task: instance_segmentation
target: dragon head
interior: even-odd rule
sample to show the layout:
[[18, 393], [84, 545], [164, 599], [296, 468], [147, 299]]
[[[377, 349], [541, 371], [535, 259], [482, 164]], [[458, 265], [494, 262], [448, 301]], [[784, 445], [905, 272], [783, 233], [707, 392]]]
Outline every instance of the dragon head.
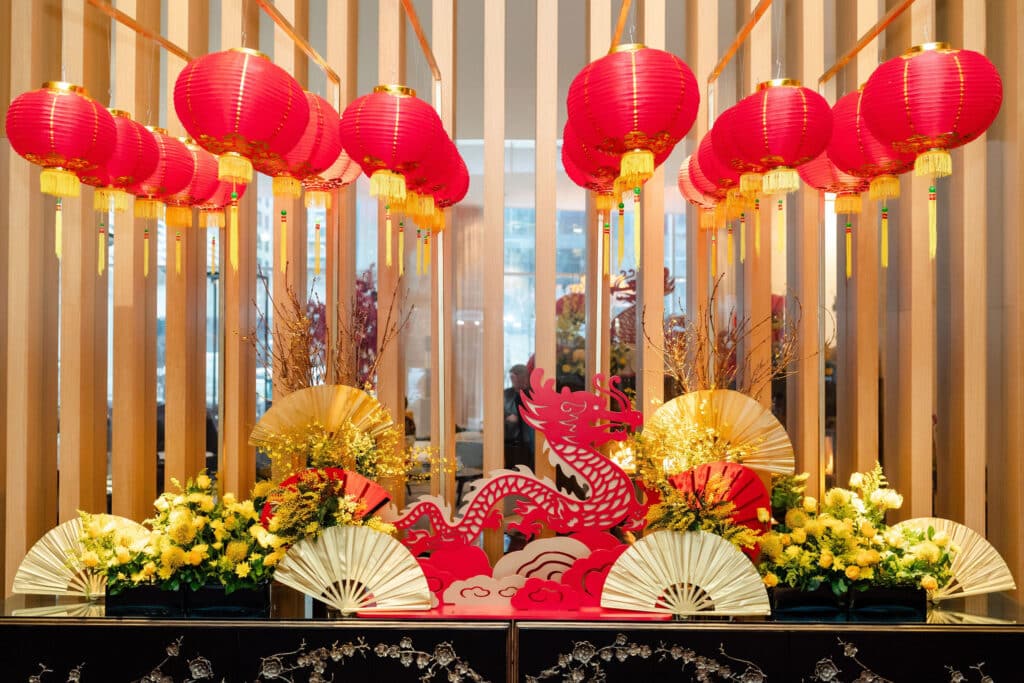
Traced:
[[[573, 391], [567, 387], [557, 392], [554, 379], [543, 380], [543, 370], [537, 368], [531, 374], [531, 390], [522, 394], [523, 404], [521, 410], [522, 418], [535, 429], [543, 432], [547, 441], [560, 441], [581, 446], [602, 444], [612, 439], [621, 440], [626, 438], [628, 432], [618, 427], [623, 426], [635, 429], [642, 425], [642, 414], [631, 407], [631, 403], [619, 387], [619, 377], [613, 377], [606, 381], [602, 375], [594, 376], [593, 385], [597, 393], [585, 391]], [[611, 402], [617, 404], [618, 410], [613, 410], [607, 405]]]

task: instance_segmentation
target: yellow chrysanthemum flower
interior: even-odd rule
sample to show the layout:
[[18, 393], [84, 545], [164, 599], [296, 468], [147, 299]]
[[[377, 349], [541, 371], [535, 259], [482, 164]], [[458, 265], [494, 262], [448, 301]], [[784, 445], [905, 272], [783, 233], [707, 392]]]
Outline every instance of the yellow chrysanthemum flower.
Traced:
[[825, 528], [824, 523], [816, 519], [809, 519], [803, 528], [804, 532], [809, 536], [818, 537], [822, 534]]
[[115, 557], [118, 564], [124, 564], [130, 561], [131, 555], [130, 551], [126, 547], [120, 546], [115, 549]]
[[860, 576], [861, 571], [859, 566], [852, 564], [846, 567], [845, 572], [846, 577], [851, 580], [857, 580]]
[[257, 499], [262, 498], [266, 498], [275, 487], [274, 483], [269, 480], [264, 480], [257, 483], [254, 487], [252, 493], [252, 498]]
[[97, 567], [100, 561], [98, 554], [95, 552], [90, 550], [82, 553], [80, 560], [83, 566], [89, 568], [93, 568]]
[[939, 547], [931, 541], [924, 541], [917, 544], [911, 548], [911, 552], [919, 558], [929, 563], [934, 563], [938, 561], [941, 553]]
[[823, 568], [827, 569], [833, 566], [834, 561], [834, 557], [832, 553], [828, 550], [824, 550], [821, 554], [818, 564]]
[[245, 559], [248, 553], [248, 544], [242, 541], [233, 541], [229, 543], [225, 552], [225, 557], [233, 563], [240, 562]]
[[169, 545], [161, 551], [160, 560], [162, 568], [176, 569], [184, 564], [186, 560], [186, 552], [180, 547], [173, 545]]
[[244, 578], [248, 576], [251, 570], [250, 564], [247, 562], [241, 562], [236, 566], [235, 571], [236, 575], [240, 577], [240, 578]]
[[934, 576], [926, 575], [921, 578], [920, 584], [922, 588], [928, 591], [935, 591], [938, 587], [938, 583]]
[[791, 539], [793, 543], [799, 545], [805, 543], [807, 539], [807, 534], [804, 528], [797, 528], [792, 531], [790, 535]]
[[787, 511], [785, 515], [785, 524], [792, 529], [803, 527], [808, 520], [806, 513], [798, 509], [794, 508]]
[[212, 483], [211, 478], [205, 474], [201, 474], [197, 476], [195, 483], [197, 487], [203, 489], [209, 489]]
[[766, 586], [770, 588], [776, 586], [779, 582], [779, 578], [773, 573], [769, 572], [763, 577], [763, 581]]
[[813, 513], [817, 511], [817, 501], [814, 497], [810, 496], [805, 496], [803, 500], [803, 507], [804, 511], [809, 513]]

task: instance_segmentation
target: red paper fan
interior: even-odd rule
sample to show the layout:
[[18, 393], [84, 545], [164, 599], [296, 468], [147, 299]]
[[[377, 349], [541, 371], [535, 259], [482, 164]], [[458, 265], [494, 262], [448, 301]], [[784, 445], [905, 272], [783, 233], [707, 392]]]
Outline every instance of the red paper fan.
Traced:
[[[306, 474], [312, 472], [317, 474], [323, 480], [329, 480], [342, 483], [341, 490], [343, 495], [350, 495], [364, 504], [363, 510], [358, 514], [357, 520], [371, 515], [390, 501], [390, 494], [383, 487], [355, 472], [342, 469], [329, 468], [311, 468], [296, 473], [281, 482], [280, 487], [295, 490], [301, 478]], [[266, 527], [273, 515], [279, 500], [272, 495], [268, 499], [261, 512], [261, 524]]]
[[719, 474], [727, 483], [727, 488], [724, 494], [709, 502], [730, 501], [736, 506], [732, 521], [758, 531], [767, 531], [768, 523], [758, 521], [758, 509], [770, 510], [770, 497], [767, 489], [757, 474], [751, 469], [737, 463], [716, 462], [703, 464], [679, 474], [669, 477], [669, 482], [680, 492], [702, 494], [711, 478]]

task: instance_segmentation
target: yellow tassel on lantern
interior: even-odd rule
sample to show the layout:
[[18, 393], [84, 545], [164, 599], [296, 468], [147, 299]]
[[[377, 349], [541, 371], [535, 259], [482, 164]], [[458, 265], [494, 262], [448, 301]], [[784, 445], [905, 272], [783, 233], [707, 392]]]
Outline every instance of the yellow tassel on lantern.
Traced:
[[862, 200], [860, 194], [839, 194], [836, 198], [834, 206], [835, 213], [844, 215], [853, 214], [860, 214], [862, 210]]
[[609, 193], [594, 193], [595, 207], [598, 212], [610, 212], [614, 206], [614, 196]]
[[134, 205], [134, 215], [136, 218], [157, 220], [161, 218], [163, 213], [164, 204], [157, 200], [149, 198], [137, 198]]
[[175, 242], [175, 271], [176, 275], [181, 275], [181, 269], [182, 249], [181, 240], [181, 233], [176, 231]]
[[238, 241], [239, 237], [238, 218], [238, 196], [237, 192], [232, 192], [229, 210], [229, 259], [233, 271], [237, 273], [239, 260], [239, 254]]
[[331, 210], [331, 192], [320, 190], [311, 190], [307, 189], [305, 192], [305, 206], [308, 208], [314, 208], [321, 207], [327, 210]]
[[301, 196], [302, 185], [296, 178], [289, 176], [275, 176], [272, 180], [272, 194], [276, 197], [283, 197], [297, 199]]
[[398, 207], [405, 201], [407, 193], [406, 184], [404, 176], [389, 170], [382, 169], [374, 172], [370, 179], [370, 195], [388, 202], [394, 202]]
[[746, 253], [746, 234], [745, 213], [742, 213], [740, 219], [740, 235], [739, 239], [740, 243], [740, 262], [741, 264], [745, 263]]
[[218, 179], [223, 181], [246, 185], [252, 182], [253, 176], [253, 167], [251, 161], [237, 153], [233, 152], [229, 152], [220, 155], [218, 158]]
[[755, 198], [755, 205], [754, 214], [755, 218], [754, 223], [754, 249], [755, 257], [759, 257], [761, 252], [761, 221], [760, 200]]
[[404, 221], [399, 221], [398, 238], [398, 264], [399, 276], [404, 275]]
[[101, 277], [105, 271], [106, 261], [106, 241], [107, 243], [106, 231], [103, 223], [101, 222], [99, 227], [98, 238], [98, 249], [97, 272]]
[[727, 263], [732, 264], [734, 261], [734, 240], [733, 229], [730, 225], [727, 230]]
[[846, 278], [850, 279], [852, 275], [853, 252], [852, 237], [852, 226], [850, 222], [847, 222], [845, 228], [845, 256]]
[[75, 173], [58, 168], [46, 168], [41, 172], [40, 179], [40, 188], [42, 193], [52, 195], [58, 197], [80, 197], [80, 182], [78, 177]]
[[936, 189], [934, 186], [929, 186], [929, 193], [928, 215], [929, 225], [929, 255], [931, 260], [935, 260], [937, 249], [937, 212]]
[[950, 154], [947, 150], [941, 149], [927, 151], [918, 155], [915, 161], [914, 171], [916, 176], [923, 176], [942, 177], [951, 175], [952, 171], [952, 159]]
[[430, 231], [426, 231], [424, 237], [424, 274], [429, 273], [431, 265]]
[[763, 185], [763, 173], [747, 172], [740, 175], [740, 184], [739, 189], [742, 194], [749, 196], [761, 194]]
[[624, 187], [637, 187], [645, 182], [653, 175], [655, 168], [653, 151], [641, 149], [625, 152], [621, 158], [619, 179]]
[[764, 174], [762, 184], [762, 190], [763, 194], [773, 194], [794, 192], [800, 188], [800, 180], [798, 172], [792, 168], [784, 167], [778, 167], [770, 170]]
[[279, 244], [280, 258], [280, 271], [282, 274], [286, 273], [287, 265], [287, 214], [286, 210], [281, 210], [280, 229], [280, 240]]
[[216, 275], [218, 270], [218, 253], [216, 236], [214, 236], [211, 241], [209, 258], [210, 262], [210, 271], [212, 275]]
[[62, 259], [62, 201], [59, 197], [56, 202], [55, 215], [55, 253], [58, 260]]
[[110, 187], [105, 188], [96, 188], [94, 195], [94, 210], [98, 212], [109, 212], [112, 208], [115, 212], [120, 213], [127, 211], [129, 194], [125, 191]]
[[717, 231], [712, 233], [711, 242], [711, 271], [716, 277], [718, 273], [717, 244]]
[[315, 260], [314, 271], [315, 275], [321, 275], [321, 228], [320, 223], [315, 223]]
[[149, 238], [149, 231], [147, 227], [144, 231], [143, 258], [144, 264], [144, 277], [148, 277], [149, 271], [149, 255], [150, 251]]
[[192, 218], [192, 211], [191, 207], [185, 206], [168, 206], [166, 212], [166, 224], [171, 227], [179, 228], [192, 227], [193, 223]]
[[633, 194], [634, 220], [634, 226], [633, 235], [634, 239], [635, 265], [638, 270], [641, 264], [641, 233], [642, 229], [641, 216], [641, 199], [639, 187], [634, 187]]
[[[625, 230], [625, 222], [624, 215], [625, 211], [624, 204], [621, 200], [618, 206], [617, 246], [617, 268], [621, 269], [624, 256]], [[599, 229], [602, 224], [599, 220]]]
[[889, 263], [889, 252], [888, 223], [889, 223], [887, 207], [882, 207], [881, 214], [881, 235], [880, 239], [881, 247], [881, 264], [882, 268], [887, 268]]
[[386, 231], [385, 235], [386, 251], [386, 265], [391, 268], [392, 262], [392, 234], [392, 222], [390, 210], [390, 205], [385, 205], [385, 219]]
[[700, 228], [704, 230], [713, 229], [715, 224], [715, 213], [714, 209], [708, 209], [702, 208], [700, 211]]
[[603, 264], [603, 275], [608, 276], [610, 272], [610, 251], [611, 233], [610, 222], [605, 222], [602, 232], [603, 237], [602, 242], [603, 256], [602, 260]]
[[875, 178], [871, 181], [869, 188], [869, 198], [878, 201], [889, 199], [899, 198], [900, 194], [900, 184], [898, 176], [888, 175], [883, 175]]

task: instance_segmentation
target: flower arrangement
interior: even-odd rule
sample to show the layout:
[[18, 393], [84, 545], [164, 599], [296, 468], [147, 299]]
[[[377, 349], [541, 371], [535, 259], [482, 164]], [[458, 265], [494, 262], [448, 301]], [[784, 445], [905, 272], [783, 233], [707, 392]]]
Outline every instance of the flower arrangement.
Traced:
[[821, 503], [804, 493], [805, 475], [782, 477], [773, 482], [772, 508], [782, 518], [773, 530], [760, 538], [761, 559], [759, 569], [768, 588], [779, 585], [811, 591], [827, 584], [838, 597], [854, 589], [861, 591], [873, 586], [935, 588], [949, 580], [952, 561], [958, 550], [945, 533], [904, 527], [888, 528], [885, 523], [886, 512], [902, 506], [902, 496], [889, 487], [880, 465], [871, 471], [851, 475], [849, 488], [833, 488], [826, 492]]
[[656, 485], [660, 500], [649, 508], [647, 518], [649, 530], [666, 529], [676, 531], [704, 531], [718, 535], [741, 548], [754, 548], [758, 540], [757, 530], [731, 521], [737, 508], [733, 502], [725, 499], [728, 489], [728, 482], [719, 474], [711, 476], [702, 491], [680, 491], [664, 480], [660, 480]]

